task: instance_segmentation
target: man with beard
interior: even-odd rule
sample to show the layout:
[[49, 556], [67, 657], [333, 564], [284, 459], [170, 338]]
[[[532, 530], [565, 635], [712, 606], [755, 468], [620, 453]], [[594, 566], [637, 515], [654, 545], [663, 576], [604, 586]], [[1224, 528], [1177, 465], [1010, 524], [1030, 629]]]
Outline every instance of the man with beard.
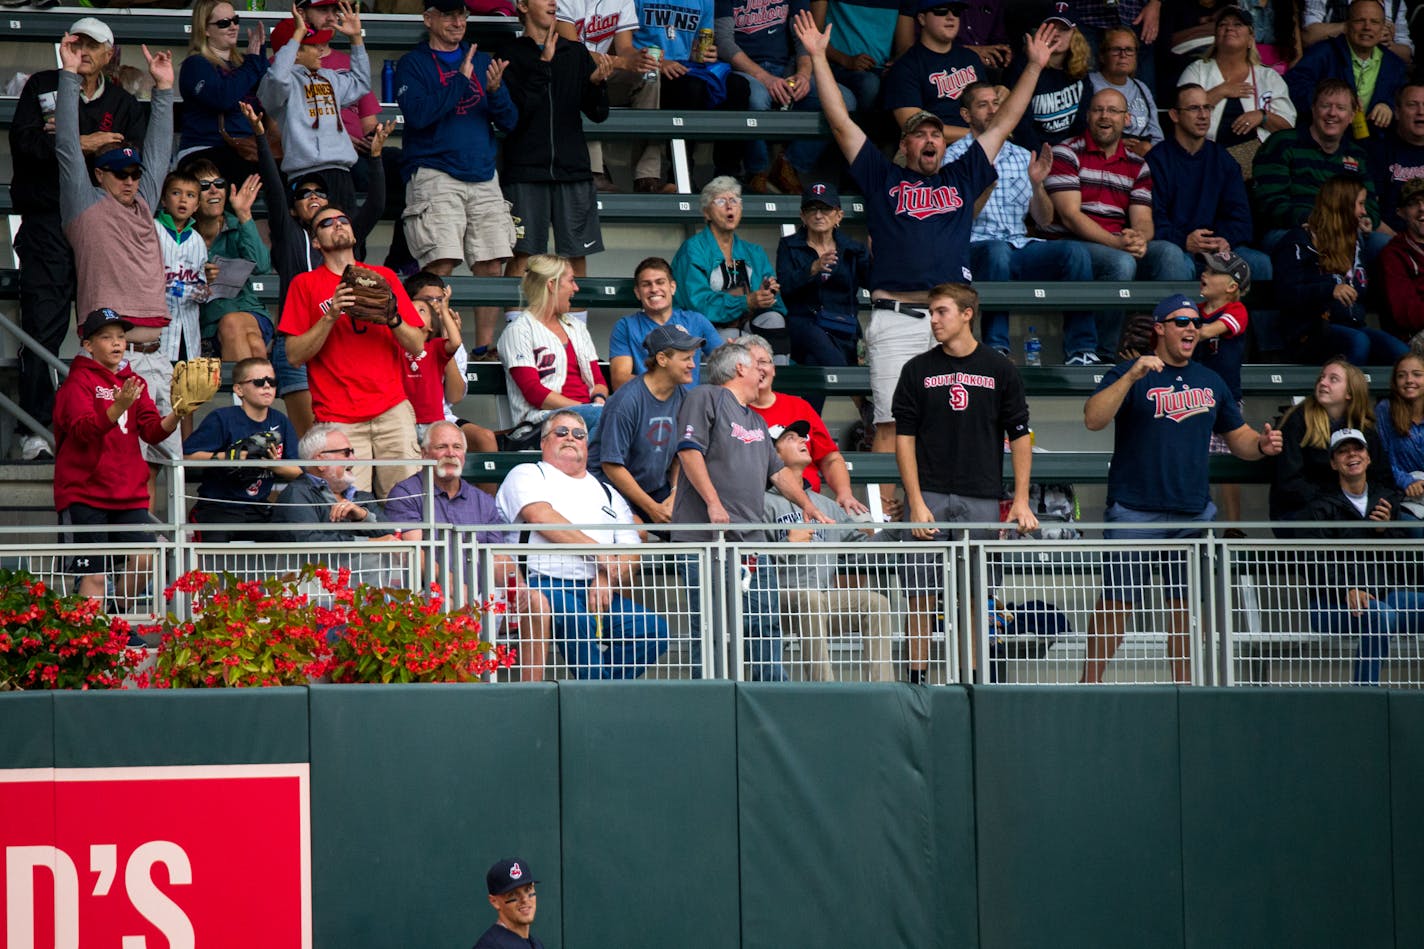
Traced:
[[350, 461], [354, 454], [350, 441], [340, 426], [332, 423], [317, 423], [301, 439], [299, 445], [301, 458], [325, 461], [323, 465], [303, 468], [303, 474], [284, 490], [274, 508], [272, 523], [297, 525], [338, 524], [354, 525], [344, 530], [327, 531], [298, 528], [278, 534], [283, 540], [296, 543], [336, 543], [362, 539], [375, 540], [398, 539], [396, 535], [377, 525], [380, 521], [379, 505], [372, 493], [356, 489]]
[[828, 123], [864, 195], [873, 255], [870, 276], [872, 317], [865, 335], [874, 404], [874, 451], [893, 452], [895, 439], [892, 399], [904, 363], [935, 345], [927, 320], [928, 290], [942, 283], [972, 281], [968, 250], [975, 199], [996, 180], [992, 163], [1026, 107], [1055, 42], [1067, 42], [1057, 26], [1047, 23], [1025, 42], [1026, 64], [1022, 75], [994, 122], [959, 159], [941, 167], [946, 146], [943, 120], [929, 112], [917, 112], [903, 122], [901, 145], [907, 160], [903, 168], [886, 159], [851, 118], [837, 87], [827, 56], [831, 30], [818, 30], [811, 13], [802, 11], [795, 21], [796, 34], [811, 58], [815, 82]]
[[[1216, 510], [1210, 499], [1208, 456], [1212, 432], [1222, 436], [1232, 454], [1247, 461], [1280, 454], [1283, 440], [1268, 423], [1260, 434], [1244, 422], [1235, 399], [1220, 375], [1191, 359], [1203, 322], [1194, 301], [1177, 293], [1161, 301], [1153, 311], [1155, 351], [1111, 368], [1085, 406], [1085, 426], [1096, 432], [1116, 421], [1113, 459], [1109, 471], [1105, 522], [1128, 525], [1213, 520]], [[1190, 605], [1184, 553], [1149, 554], [1135, 551], [1104, 552], [1103, 590], [1089, 627], [1086, 659], [1081, 682], [1099, 683], [1123, 636], [1128, 616], [1141, 599], [1148, 569], [1161, 570], [1163, 595], [1169, 612], [1168, 653], [1176, 682], [1190, 682]], [[1104, 531], [1105, 538], [1147, 543], [1154, 540], [1198, 537], [1200, 530], [1126, 526]]]
[[[358, 322], [345, 316], [344, 309], [356, 303], [356, 291], [340, 282], [347, 265], [353, 265], [356, 240], [349, 217], [338, 205], [328, 204], [311, 217], [311, 233], [315, 246], [323, 254], [323, 266], [297, 276], [289, 287], [278, 329], [287, 336], [286, 355], [293, 365], [308, 365], [314, 414], [319, 422], [339, 422], [356, 449], [356, 457], [368, 459], [410, 459], [418, 456], [415, 413], [404, 391], [403, 353], [416, 356], [424, 352], [423, 322], [395, 274], [385, 267], [366, 264], [357, 265], [384, 278], [395, 297], [399, 316], [391, 327]], [[378, 495], [384, 496], [394, 483], [414, 473], [412, 468], [382, 467], [374, 477]], [[357, 474], [357, 483], [364, 491], [373, 485], [373, 474], [368, 466]]]

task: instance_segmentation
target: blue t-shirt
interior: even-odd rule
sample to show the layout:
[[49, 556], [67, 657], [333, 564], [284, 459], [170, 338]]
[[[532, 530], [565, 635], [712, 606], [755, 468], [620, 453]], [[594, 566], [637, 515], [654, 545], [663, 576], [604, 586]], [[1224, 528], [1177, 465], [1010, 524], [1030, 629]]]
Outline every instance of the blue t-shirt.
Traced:
[[601, 467], [605, 461], [624, 466], [637, 484], [654, 499], [661, 501], [670, 493], [668, 470], [676, 454], [676, 419], [689, 387], [678, 386], [665, 402], [658, 400], [640, 378], [635, 378], [615, 391], [607, 401], [599, 424], [589, 445], [587, 461], [588, 470], [604, 480]]
[[922, 292], [944, 282], [973, 282], [968, 253], [975, 200], [998, 176], [977, 140], [961, 157], [942, 167], [938, 173], [928, 177], [889, 162], [868, 139], [851, 164], [849, 172], [864, 194], [872, 254], [869, 286], [873, 290]]
[[[644, 361], [648, 353], [643, 344], [647, 335], [660, 325], [643, 312], [643, 310], [620, 319], [613, 329], [609, 346], [609, 359], [624, 356], [632, 358], [635, 377], [644, 373]], [[704, 345], [693, 354], [695, 362], [691, 385], [700, 385], [700, 366], [703, 358], [710, 355], [722, 342], [720, 333], [703, 314], [694, 311], [674, 308], [667, 324], [680, 326], [691, 336], [704, 338]]]
[[[1108, 480], [1107, 502], [1143, 511], [1197, 516], [1205, 509], [1210, 500], [1208, 459], [1211, 433], [1229, 433], [1245, 424], [1236, 402], [1218, 373], [1191, 361], [1183, 367], [1170, 367], [1149, 373], [1133, 385], [1115, 417], [1114, 452]], [[1097, 391], [1104, 389], [1126, 374], [1133, 364], [1130, 360], [1114, 367], [1106, 373]]]
[[[229, 405], [215, 410], [206, 416], [183, 444], [184, 453], [225, 451], [247, 437], [260, 432], [273, 432], [281, 437], [281, 458], [297, 458], [298, 436], [285, 414], [269, 408], [266, 420], [257, 423], [248, 417], [242, 407]], [[199, 496], [213, 501], [266, 502], [275, 485], [275, 475], [268, 469], [246, 468], [234, 469], [204, 469]]]
[[634, 45], [639, 48], [661, 47], [664, 60], [688, 61], [691, 56], [691, 48], [700, 28], [714, 29], [714, 0], [638, 0], [637, 14], [640, 27], [634, 34]]
[[731, 17], [735, 43], [742, 52], [763, 68], [777, 75], [786, 73], [795, 56], [796, 44], [791, 22], [798, 11], [810, 9], [806, 0], [716, 0], [715, 11], [717, 18]]
[[900, 0], [840, 0], [827, 5], [827, 22], [832, 28], [832, 46], [852, 57], [863, 54], [870, 56], [879, 68], [889, 59], [892, 52], [894, 33], [901, 10]]
[[882, 96], [884, 109], [910, 108], [923, 109], [937, 115], [949, 126], [968, 127], [960, 112], [960, 96], [967, 85], [985, 78], [985, 67], [980, 57], [970, 49], [955, 46], [945, 53], [935, 52], [917, 42], [899, 58], [885, 74]]

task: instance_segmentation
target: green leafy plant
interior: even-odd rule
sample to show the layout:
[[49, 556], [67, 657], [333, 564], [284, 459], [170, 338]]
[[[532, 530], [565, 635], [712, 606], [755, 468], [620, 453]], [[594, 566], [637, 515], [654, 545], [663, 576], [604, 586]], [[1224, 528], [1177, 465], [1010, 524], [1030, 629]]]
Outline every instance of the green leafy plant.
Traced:
[[471, 609], [445, 613], [439, 588], [433, 585], [430, 594], [365, 585], [351, 586], [348, 567], [334, 572], [321, 565], [309, 565], [297, 573], [258, 581], [196, 571], [183, 575], [164, 592], [170, 603], [181, 593], [192, 597], [191, 618], [182, 619], [170, 612], [161, 623], [143, 630], [160, 634], [157, 661], [151, 673], [138, 679], [145, 686], [166, 687], [300, 685], [329, 675], [338, 682], [469, 682], [514, 663], [513, 654], [480, 639], [479, 615]]
[[0, 690], [63, 689], [103, 689], [119, 687], [145, 655], [142, 649], [129, 648], [131, 627], [124, 619], [103, 614], [99, 601], [75, 594], [61, 596], [26, 571], [0, 570]]

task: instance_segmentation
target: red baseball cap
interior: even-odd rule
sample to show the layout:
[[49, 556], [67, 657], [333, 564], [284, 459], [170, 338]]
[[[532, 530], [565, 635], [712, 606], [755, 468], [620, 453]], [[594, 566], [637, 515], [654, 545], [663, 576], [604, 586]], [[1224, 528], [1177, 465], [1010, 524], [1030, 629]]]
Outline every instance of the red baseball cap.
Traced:
[[[296, 20], [288, 18], [279, 22], [272, 30], [270, 37], [270, 48], [275, 51], [280, 49], [289, 43], [296, 29]], [[304, 36], [301, 41], [303, 45], [316, 45], [329, 43], [333, 36], [333, 31], [329, 29], [314, 31], [308, 27]]]

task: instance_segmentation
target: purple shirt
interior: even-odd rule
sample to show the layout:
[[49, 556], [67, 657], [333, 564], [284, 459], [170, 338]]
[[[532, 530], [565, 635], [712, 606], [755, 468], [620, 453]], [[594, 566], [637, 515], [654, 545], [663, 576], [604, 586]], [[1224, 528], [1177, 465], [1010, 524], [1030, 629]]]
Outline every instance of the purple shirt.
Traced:
[[[493, 498], [462, 479], [459, 492], [452, 498], [437, 485], [434, 492], [436, 504], [435, 522], [457, 525], [480, 525], [504, 523]], [[423, 506], [425, 492], [422, 480], [423, 473], [418, 473], [396, 484], [391, 490], [384, 506], [386, 520], [392, 522], [413, 522], [426, 520]], [[500, 544], [506, 539], [503, 531], [477, 531], [476, 537], [481, 544]]]

